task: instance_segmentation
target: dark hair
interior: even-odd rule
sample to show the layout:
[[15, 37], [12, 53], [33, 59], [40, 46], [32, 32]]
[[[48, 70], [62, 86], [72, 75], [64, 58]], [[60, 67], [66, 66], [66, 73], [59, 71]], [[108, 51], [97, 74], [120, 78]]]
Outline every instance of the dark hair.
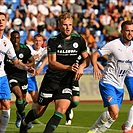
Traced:
[[128, 20], [126, 21], [124, 21], [121, 25], [121, 29], [123, 30], [125, 25], [132, 25], [133, 23], [132, 21]]
[[6, 18], [6, 14], [2, 12], [0, 12], [0, 15], [4, 15]]
[[36, 34], [34, 37], [34, 38], [38, 37], [42, 37], [44, 40], [44, 36], [40, 34]]
[[13, 34], [19, 34], [19, 35], [21, 34], [17, 31], [15, 30], [11, 32], [11, 36], [12, 38]]

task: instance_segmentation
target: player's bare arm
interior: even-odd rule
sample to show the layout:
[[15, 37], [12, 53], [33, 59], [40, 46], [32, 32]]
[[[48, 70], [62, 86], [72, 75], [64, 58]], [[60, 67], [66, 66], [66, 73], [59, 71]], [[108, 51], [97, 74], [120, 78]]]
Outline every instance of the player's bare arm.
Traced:
[[93, 73], [94, 77], [94, 78], [99, 79], [101, 79], [102, 75], [99, 68], [97, 61], [97, 60], [100, 56], [100, 55], [97, 51], [91, 54], [91, 62], [93, 66], [93, 70], [94, 74]]
[[35, 71], [33, 67], [28, 67], [20, 61], [19, 62], [18, 58], [14, 58], [13, 61], [15, 66], [20, 69], [27, 71], [33, 74], [34, 76], [35, 72]]

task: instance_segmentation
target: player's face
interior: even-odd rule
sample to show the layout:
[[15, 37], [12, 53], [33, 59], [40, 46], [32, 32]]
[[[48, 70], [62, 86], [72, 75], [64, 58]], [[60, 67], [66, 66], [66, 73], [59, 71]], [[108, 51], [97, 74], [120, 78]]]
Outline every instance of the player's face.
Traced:
[[20, 35], [16, 33], [14, 34], [13, 34], [11, 38], [11, 42], [13, 43], [14, 47], [17, 47], [19, 45], [20, 41]]
[[70, 36], [73, 28], [72, 27], [72, 21], [74, 21], [70, 18], [68, 18], [64, 20], [62, 19], [60, 23], [59, 21], [59, 28], [61, 33], [64, 38], [65, 36], [65, 38]]
[[122, 41], [131, 41], [133, 37], [133, 25], [125, 25], [122, 31], [123, 36], [122, 34], [124, 40]]
[[4, 15], [0, 15], [0, 31], [4, 31], [6, 24], [6, 19]]
[[41, 37], [35, 37], [34, 42], [34, 48], [37, 50], [42, 46], [43, 42], [43, 38]]

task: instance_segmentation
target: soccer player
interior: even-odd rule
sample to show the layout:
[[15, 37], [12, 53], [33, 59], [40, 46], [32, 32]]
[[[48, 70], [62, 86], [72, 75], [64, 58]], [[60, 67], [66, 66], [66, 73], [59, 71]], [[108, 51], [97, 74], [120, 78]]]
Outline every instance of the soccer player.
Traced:
[[[70, 105], [72, 97], [72, 86], [73, 80], [79, 80], [83, 73], [84, 68], [89, 65], [90, 61], [88, 58], [87, 48], [85, 42], [85, 41], [80, 35], [73, 33], [72, 32], [72, 25], [73, 19], [70, 13], [66, 12], [65, 12], [59, 16], [58, 21], [58, 25], [60, 32], [57, 36], [55, 36], [51, 37], [48, 41], [48, 68], [46, 73], [43, 79], [39, 92], [38, 98], [38, 102], [36, 110], [30, 110], [25, 118], [22, 120], [20, 128], [20, 133], [27, 133], [27, 124], [37, 118], [42, 116], [48, 106], [49, 103], [54, 100], [55, 106], [55, 111], [53, 115], [48, 122], [44, 131], [44, 133], [51, 133], [56, 129], [67, 109]], [[83, 63], [79, 65], [76, 63], [76, 59], [77, 59], [79, 55], [81, 55], [83, 59]]]
[[12, 63], [18, 68], [23, 70], [33, 72], [34, 75], [34, 69], [28, 67], [20, 61], [19, 61], [17, 57], [14, 49], [12, 44], [10, 40], [3, 35], [7, 20], [6, 19], [6, 15], [4, 13], [0, 12], [0, 39], [1, 37], [0, 46], [1, 44], [0, 49], [0, 108], [1, 112], [0, 117], [0, 132], [5, 133], [6, 129], [7, 126], [10, 118], [10, 101], [11, 99], [10, 90], [7, 77], [4, 69], [4, 60], [6, 54], [11, 60], [12, 58]]
[[[126, 121], [122, 126], [123, 133], [133, 133], [133, 127], [132, 129], [133, 123], [133, 104], [129, 110], [128, 115], [128, 117]], [[131, 70], [129, 74], [126, 76], [125, 81], [124, 81], [129, 94], [130, 99], [132, 102], [133, 98], [133, 71]]]
[[[73, 109], [74, 108], [78, 106], [80, 98], [80, 94], [79, 81], [77, 80], [73, 80], [72, 87], [72, 100], [70, 105], [67, 110], [65, 114], [66, 116], [66, 121], [65, 125], [71, 125], [73, 116], [74, 116]], [[83, 61], [81, 55], [79, 55], [76, 61], [76, 62], [79, 66], [82, 62]]]
[[[76, 82], [74, 79], [72, 89], [72, 100], [70, 105], [65, 114], [66, 114], [66, 121], [65, 125], [71, 125], [73, 116], [74, 116], [74, 113], [72, 109], [78, 106], [80, 98], [80, 90], [79, 83], [76, 79]], [[99, 68], [100, 68], [103, 72], [104, 68], [98, 61], [97, 63]], [[78, 63], [80, 64], [82, 61], [81, 55], [80, 57], [79, 55], [77, 62]]]
[[[132, 108], [130, 108], [128, 113], [128, 117], [126, 121], [122, 126], [123, 133], [133, 133], [133, 127], [132, 129], [133, 121], [133, 106], [130, 107]], [[133, 99], [133, 84], [132, 86], [133, 80], [133, 70], [132, 72], [133, 67], [129, 72], [124, 81], [125, 84], [128, 91], [131, 102]], [[104, 68], [101, 64], [100, 66], [100, 70], [104, 71]], [[106, 56], [103, 57], [107, 60], [108, 60], [108, 57]]]
[[[124, 91], [123, 87], [124, 83], [124, 80], [130, 70], [132, 69], [133, 55], [132, 48], [133, 50], [133, 44], [132, 40], [133, 34], [133, 23], [130, 21], [124, 21], [121, 26], [121, 33], [122, 33], [121, 37], [112, 41], [111, 41], [104, 46], [100, 49], [92, 54], [91, 57], [93, 67], [94, 71], [94, 77], [100, 79], [99, 84], [100, 93], [104, 103], [104, 107], [107, 107], [108, 110], [102, 113], [88, 132], [89, 133], [93, 133], [104, 132], [111, 127], [111, 126], [118, 117], [119, 111], [120, 108], [122, 103]], [[99, 69], [97, 63], [97, 59], [101, 56], [105, 56], [103, 55], [108, 55], [108, 58], [107, 65], [104, 70], [103, 75], [101, 73]]]
[[78, 106], [80, 98], [80, 92], [79, 83], [76, 79], [76, 82], [74, 79], [72, 87], [72, 100], [70, 105], [67, 110], [65, 114], [66, 116], [66, 121], [65, 125], [71, 125], [72, 121], [72, 119], [74, 115], [72, 108], [74, 108]]
[[[27, 71], [18, 69], [17, 67], [14, 67], [14, 63], [13, 65], [11, 59], [9, 59], [6, 55], [5, 60], [5, 67], [4, 67], [8, 78], [9, 84], [11, 91], [16, 97], [16, 106], [18, 114], [20, 114], [20, 116], [17, 116], [16, 124], [15, 122], [17, 128], [21, 127], [20, 126], [21, 119], [19, 119], [21, 115], [22, 119], [25, 115], [25, 99], [24, 99], [26, 96], [28, 85], [27, 75]], [[11, 37], [10, 39], [13, 45], [16, 54], [18, 59], [28, 66], [33, 67], [34, 67], [34, 60], [31, 54], [31, 52], [29, 48], [25, 45], [24, 44], [20, 44], [20, 35], [18, 31], [14, 31], [12, 32], [11, 33]]]
[[[48, 61], [47, 52], [47, 48], [45, 47], [43, 48], [41, 47], [44, 41], [44, 37], [40, 34], [36, 34], [34, 37], [34, 44], [32, 45], [27, 45], [31, 51], [31, 53], [35, 61], [35, 67], [34, 67], [36, 71], [36, 75], [40, 74], [44, 66], [45, 65], [46, 65]], [[28, 74], [28, 91], [30, 94], [33, 101], [32, 105], [32, 109], [35, 109], [36, 107], [38, 95], [38, 89], [36, 80], [35, 76], [33, 76], [30, 74]], [[37, 119], [32, 122], [34, 124], [40, 124], [40, 121]]]

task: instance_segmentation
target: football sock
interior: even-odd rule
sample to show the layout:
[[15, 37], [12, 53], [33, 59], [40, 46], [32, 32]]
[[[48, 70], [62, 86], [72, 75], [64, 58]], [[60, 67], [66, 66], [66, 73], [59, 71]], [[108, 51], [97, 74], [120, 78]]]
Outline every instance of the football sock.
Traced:
[[71, 120], [69, 116], [70, 113], [72, 108], [75, 108], [77, 105], [78, 107], [79, 101], [72, 101], [70, 105], [65, 114], [66, 114], [66, 121]]
[[101, 133], [106, 131], [107, 130], [108, 130], [115, 120], [113, 120], [110, 116], [108, 111], [104, 111], [106, 112], [103, 112], [94, 124], [91, 128], [92, 131], [94, 132], [99, 131], [99, 133], [101, 132]]
[[8, 110], [2, 110], [1, 117], [0, 129], [0, 133], [5, 133], [7, 127], [10, 117], [10, 109]]
[[80, 101], [72, 101], [70, 105], [71, 108], [74, 108], [78, 106], [79, 102]]
[[16, 105], [18, 112], [22, 118], [23, 117], [25, 116], [25, 108], [23, 102], [23, 100], [16, 100]]
[[114, 122], [114, 121], [116, 121], [111, 118], [109, 118], [107, 122], [101, 126], [98, 130], [98, 133], [102, 133], [108, 130]]
[[71, 112], [71, 108], [68, 108], [65, 114], [66, 116], [66, 121], [71, 120], [69, 116], [70, 112]]
[[35, 110], [33, 109], [29, 111], [25, 118], [24, 122], [27, 124], [32, 121], [40, 117], [37, 115]]
[[125, 124], [125, 132], [129, 130], [131, 130], [131, 128], [133, 124], [133, 106], [132, 106], [129, 111], [128, 114], [128, 118]]
[[60, 112], [55, 112], [53, 116], [51, 118], [47, 124], [45, 129], [43, 133], [53, 133], [53, 132], [57, 127], [60, 122], [61, 118], [62, 120], [63, 114], [59, 113]]
[[24, 107], [26, 107], [28, 103], [24, 100], [23, 101]]

